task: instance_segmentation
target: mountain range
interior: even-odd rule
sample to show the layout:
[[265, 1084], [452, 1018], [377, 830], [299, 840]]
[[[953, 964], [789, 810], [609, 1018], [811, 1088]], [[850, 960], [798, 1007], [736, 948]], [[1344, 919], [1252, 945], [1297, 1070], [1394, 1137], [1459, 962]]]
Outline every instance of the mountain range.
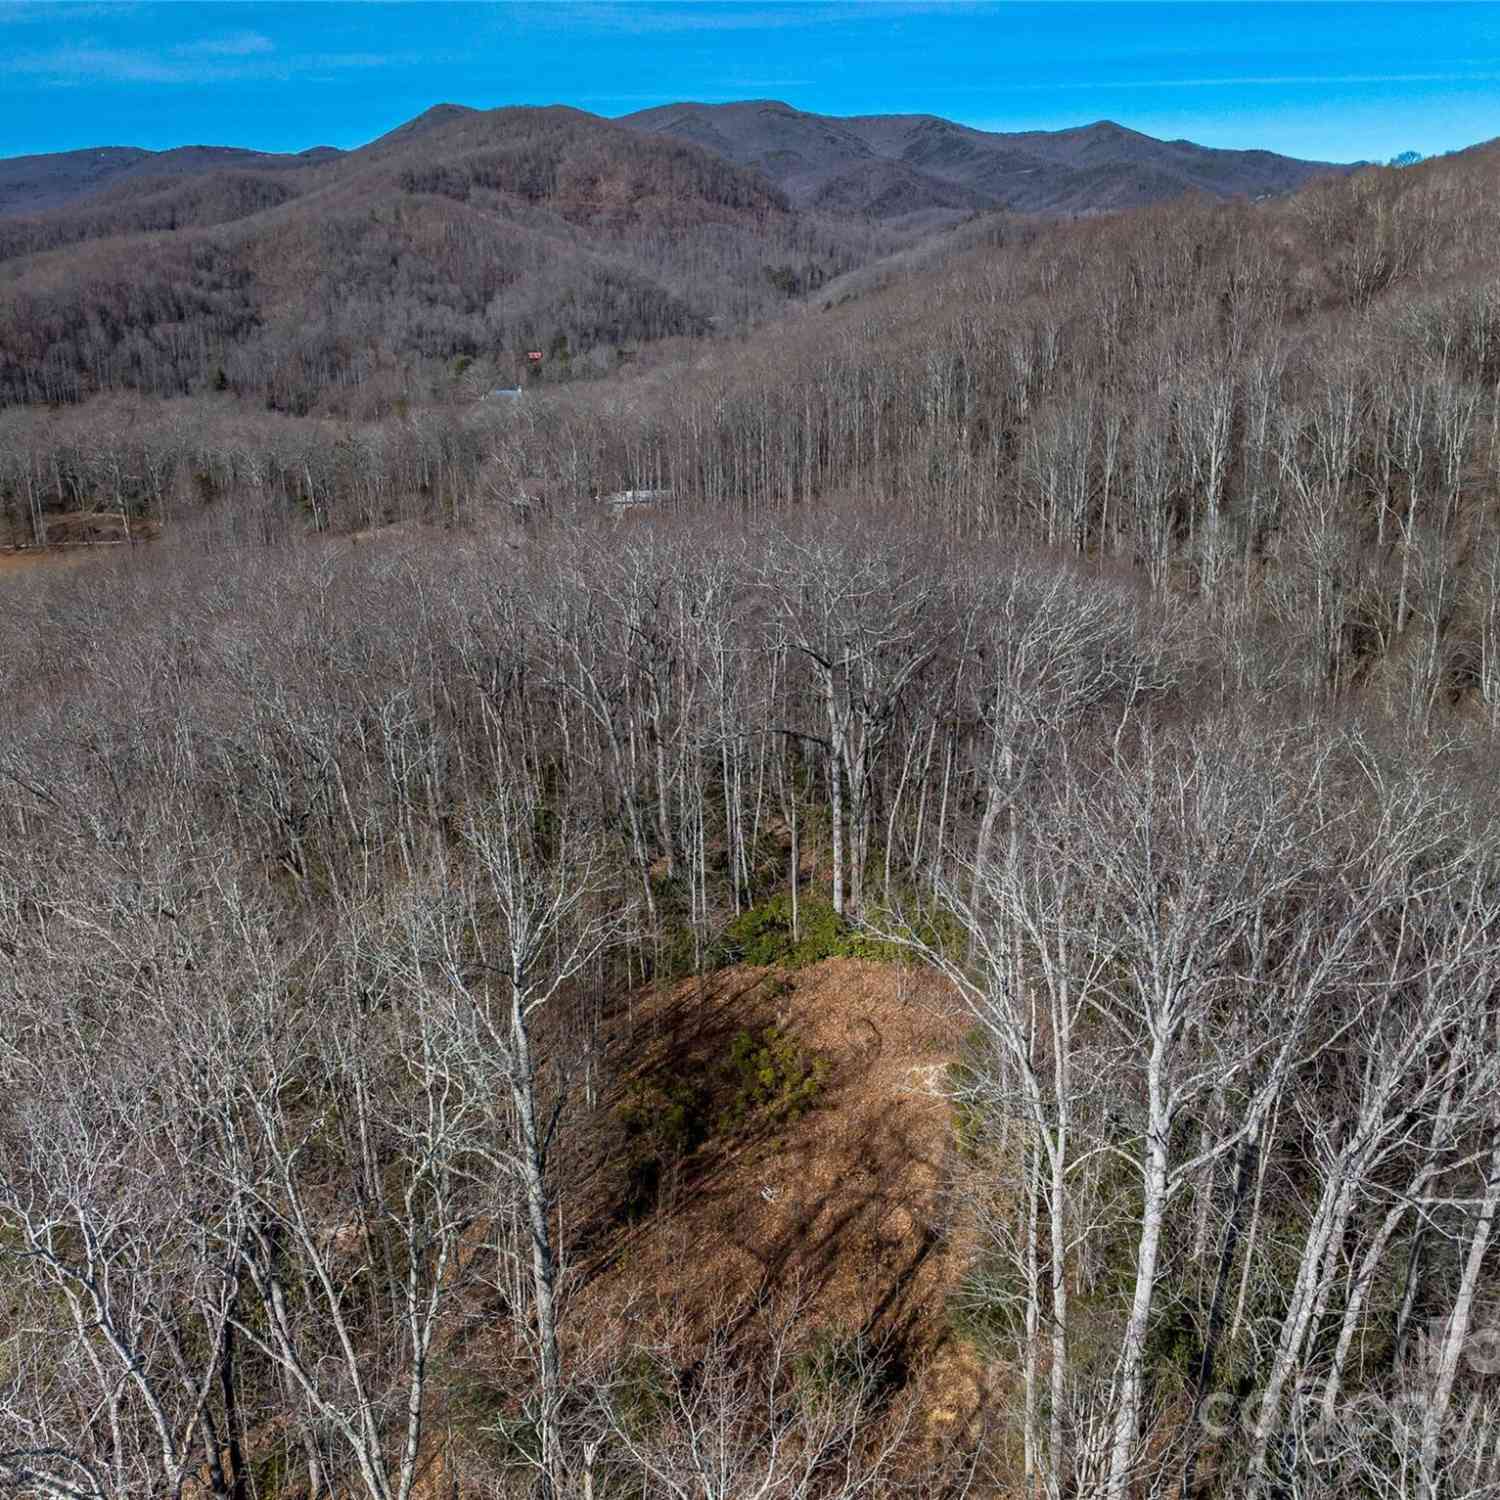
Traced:
[[[891, 218], [925, 210], [1077, 213], [1131, 207], [1195, 190], [1217, 197], [1290, 192], [1316, 174], [1350, 170], [1341, 164], [1303, 161], [1266, 151], [1209, 149], [1185, 140], [1163, 141], [1108, 121], [1055, 132], [990, 133], [931, 115], [825, 116], [762, 100], [720, 104], [682, 103], [646, 109], [623, 117], [616, 123], [638, 134], [669, 137], [761, 173], [799, 207], [837, 214]], [[194, 145], [159, 151], [114, 146], [0, 159], [0, 215], [33, 214], [76, 203], [126, 183], [227, 172], [288, 173], [395, 150], [432, 130], [466, 120], [478, 127], [517, 112], [439, 105], [354, 153], [323, 146], [290, 155], [234, 147]]]
[[1257, 152], [1225, 152], [1151, 138], [1107, 123], [1054, 133], [997, 136], [929, 116], [821, 117], [772, 103], [672, 106], [613, 121], [565, 107], [479, 110], [441, 104], [356, 151], [318, 148], [291, 156], [199, 145], [158, 153], [123, 147], [0, 160], [0, 402], [76, 400], [94, 390], [124, 387], [173, 396], [214, 384], [296, 411], [338, 389], [408, 389], [413, 369], [490, 357], [500, 379], [518, 350], [546, 349], [549, 373], [584, 355], [602, 368], [638, 343], [744, 327], [787, 303], [967, 219], [994, 212], [1088, 214], [1150, 203], [1191, 191], [1223, 198], [1289, 191], [1330, 167]]
[[689, 142], [765, 174], [799, 206], [839, 214], [857, 213], [887, 219], [923, 211], [1006, 209], [1015, 212], [1081, 213], [1134, 207], [1196, 190], [1216, 197], [1269, 195], [1291, 191], [1318, 174], [1350, 170], [1337, 164], [1298, 160], [1266, 151], [1210, 149], [1185, 140], [1163, 141], [1108, 121], [1052, 132], [993, 133], [929, 115], [883, 115], [837, 118], [799, 111], [774, 100], [713, 105], [687, 103], [644, 110], [621, 119], [630, 128]]

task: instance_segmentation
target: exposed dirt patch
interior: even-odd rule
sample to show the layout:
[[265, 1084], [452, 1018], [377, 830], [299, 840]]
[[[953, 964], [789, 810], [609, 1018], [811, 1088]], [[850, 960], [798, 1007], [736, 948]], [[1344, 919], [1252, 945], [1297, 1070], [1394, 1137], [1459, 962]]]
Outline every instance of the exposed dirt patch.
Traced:
[[[635, 1290], [663, 1298], [692, 1323], [703, 1323], [765, 1292], [799, 1292], [809, 1317], [818, 1324], [884, 1338], [910, 1371], [930, 1366], [950, 1346], [943, 1306], [963, 1260], [949, 1243], [944, 1185], [953, 1139], [949, 1106], [938, 1090], [964, 1030], [938, 979], [914, 968], [837, 958], [794, 973], [741, 967], [680, 985], [643, 1002], [637, 1025], [651, 1038], [638, 1079], [703, 1081], [741, 1033], [776, 1024], [831, 1065], [814, 1107], [798, 1119], [710, 1141], [665, 1171], [651, 1211], [598, 1244], [580, 1300], [604, 1310]], [[978, 1380], [942, 1356], [944, 1424], [964, 1426], [980, 1394]]]
[[41, 548], [0, 548], [0, 577], [13, 576], [51, 568], [65, 568], [112, 554], [115, 547], [69, 546]]

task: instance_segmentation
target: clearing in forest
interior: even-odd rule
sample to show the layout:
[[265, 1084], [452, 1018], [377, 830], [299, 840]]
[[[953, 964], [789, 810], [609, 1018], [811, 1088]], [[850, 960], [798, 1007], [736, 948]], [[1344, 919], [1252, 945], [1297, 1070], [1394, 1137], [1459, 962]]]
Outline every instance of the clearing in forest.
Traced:
[[640, 1295], [669, 1307], [703, 1331], [763, 1295], [797, 1294], [812, 1322], [834, 1334], [861, 1333], [881, 1344], [920, 1385], [930, 1420], [964, 1426], [981, 1400], [977, 1363], [949, 1332], [945, 1308], [966, 1256], [951, 1239], [948, 1182], [955, 1147], [951, 1110], [942, 1090], [965, 1028], [939, 978], [913, 966], [837, 957], [793, 972], [740, 966], [682, 982], [637, 1002], [636, 1036], [650, 1038], [618, 1105], [629, 1134], [632, 1176], [616, 1226], [584, 1273], [582, 1320], [589, 1325]]

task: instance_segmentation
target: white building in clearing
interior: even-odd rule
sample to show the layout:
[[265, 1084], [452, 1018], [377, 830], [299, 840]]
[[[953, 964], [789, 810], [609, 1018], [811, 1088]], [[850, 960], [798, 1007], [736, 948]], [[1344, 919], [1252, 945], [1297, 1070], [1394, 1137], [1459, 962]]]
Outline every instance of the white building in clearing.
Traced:
[[601, 496], [601, 502], [617, 513], [632, 509], [660, 504], [670, 500], [673, 492], [669, 489], [629, 489]]

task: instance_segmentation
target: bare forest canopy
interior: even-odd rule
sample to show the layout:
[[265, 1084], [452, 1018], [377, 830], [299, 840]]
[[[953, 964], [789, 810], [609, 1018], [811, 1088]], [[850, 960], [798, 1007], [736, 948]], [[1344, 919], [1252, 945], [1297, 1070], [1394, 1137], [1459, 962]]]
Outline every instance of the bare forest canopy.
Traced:
[[[1494, 1500], [1500, 1477], [1500, 824], [1494, 798], [1500, 699], [1500, 154], [1488, 147], [1445, 160], [1318, 180], [1274, 203], [1181, 201], [1070, 224], [1004, 218], [857, 270], [743, 339], [675, 344], [594, 382], [543, 378], [517, 402], [479, 401], [474, 367], [400, 385], [304, 365], [306, 402], [278, 403], [246, 372], [178, 397], [112, 380], [73, 404], [0, 411], [0, 506], [26, 556], [89, 535], [121, 542], [72, 569], [0, 574], [0, 1479], [20, 1500], [422, 1500], [422, 1496], [969, 1497]], [[811, 968], [839, 1027], [863, 1038], [874, 984], [932, 1059], [881, 1106], [937, 1100], [941, 1125], [855, 1162], [869, 1197], [920, 1153], [942, 1183], [907, 1224], [839, 1218], [749, 1172], [774, 1159], [790, 1187], [879, 1055], [879, 1033], [841, 1066], [818, 1050], [801, 985]], [[688, 184], [727, 226], [802, 222], [777, 188], [669, 142], [645, 183], [586, 118], [537, 116], [546, 214], [630, 213], [651, 182]], [[452, 152], [415, 160], [422, 130], [368, 148], [371, 177], [452, 170]], [[323, 264], [295, 217], [307, 195], [262, 211], [282, 227], [255, 252]], [[519, 167], [420, 197], [488, 215]], [[85, 251], [124, 275], [108, 240], [22, 261], [6, 292]], [[685, 1035], [725, 992], [744, 1019], [696, 1053]], [[782, 1254], [748, 1254], [750, 1213], [788, 1215]], [[674, 1298], [663, 1265], [713, 1281], [700, 1301]], [[936, 1308], [910, 1299], [920, 1272], [943, 1288]], [[460, 142], [489, 117], [431, 121]]]
[[1214, 152], [1103, 126], [1049, 136], [993, 137], [926, 116], [828, 122], [767, 104], [646, 114], [618, 124], [566, 108], [477, 111], [441, 105], [356, 152], [316, 150], [291, 157], [202, 146], [155, 154], [122, 148], [0, 161], [0, 404], [76, 402], [96, 392], [126, 389], [163, 397], [226, 389], [299, 414], [351, 388], [363, 406], [407, 392], [453, 360], [484, 361], [501, 385], [515, 382], [517, 354], [540, 347], [563, 374], [606, 370], [647, 342], [736, 331], [820, 290], [830, 280], [957, 223], [1003, 208], [1079, 213], [1126, 207], [1195, 191], [1213, 195], [1281, 193], [1325, 168], [1264, 153]]
[[499, 384], [513, 384], [520, 352], [541, 348], [555, 373], [606, 368], [642, 343], [740, 328], [798, 295], [911, 239], [875, 225], [798, 213], [770, 183], [691, 146], [650, 139], [581, 112], [561, 109], [479, 112], [438, 109], [360, 150], [270, 168], [254, 159], [194, 175], [122, 175], [98, 192], [45, 214], [0, 218], [0, 403], [75, 402], [96, 391], [133, 390], [161, 397], [227, 389], [279, 410], [305, 412], [338, 388], [392, 400], [457, 361], [487, 360]]
[[[1322, 689], [1323, 627], [1308, 598], [1259, 621], [1010, 539], [963, 542], [848, 513], [794, 526], [703, 517], [636, 529], [549, 525], [512, 537], [398, 531], [351, 547], [160, 543], [72, 573], [9, 580], [0, 596], [0, 983], [1, 1477], [17, 1495], [340, 1494], [407, 1500], [434, 1470], [462, 1494], [680, 1494], [684, 1473], [727, 1474], [725, 1493], [1000, 1495], [1084, 1479], [1121, 1498], [1184, 1478], [1201, 1494], [1485, 1496], [1494, 1480], [1493, 1414], [1500, 880], [1492, 718], [1451, 712], [1440, 687], [1463, 630], [1493, 663], [1495, 598], [1449, 634], [1421, 592], [1387, 694], [1333, 704]], [[929, 963], [952, 984], [944, 1009], [911, 1022], [971, 1032], [927, 1069], [956, 1109], [924, 1245], [953, 1266], [947, 1312], [909, 1317], [894, 1266], [833, 1227], [759, 1287], [714, 1267], [719, 1303], [692, 1313], [632, 1277], [681, 1201], [716, 1200], [715, 1165], [836, 1109], [841, 1085], [800, 1050], [796, 989], [778, 980], [778, 1018], [690, 1068], [642, 1071], [663, 1039], [638, 991], [643, 979], [837, 954]], [[945, 1348], [984, 1364], [990, 1395], [942, 1442], [933, 1362]], [[826, 1277], [857, 1271], [870, 1297], [808, 1312]], [[1302, 1442], [1312, 1423], [1343, 1434], [1347, 1448]]]

